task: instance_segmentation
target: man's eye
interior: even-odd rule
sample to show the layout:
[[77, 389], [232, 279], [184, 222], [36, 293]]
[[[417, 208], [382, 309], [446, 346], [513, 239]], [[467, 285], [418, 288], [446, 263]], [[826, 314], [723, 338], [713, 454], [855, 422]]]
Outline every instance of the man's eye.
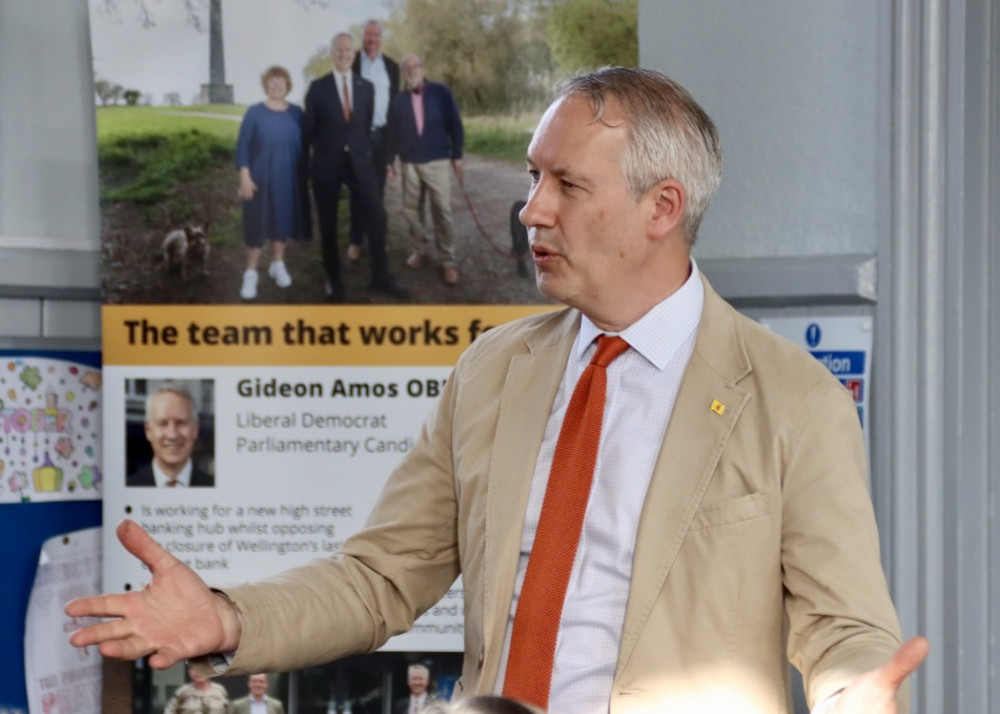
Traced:
[[562, 186], [567, 189], [569, 189], [576, 188], [576, 184], [573, 183], [569, 181], [563, 180], [562, 181]]
[[536, 170], [529, 170], [528, 173], [531, 179], [532, 183], [538, 183], [540, 176], [540, 172]]

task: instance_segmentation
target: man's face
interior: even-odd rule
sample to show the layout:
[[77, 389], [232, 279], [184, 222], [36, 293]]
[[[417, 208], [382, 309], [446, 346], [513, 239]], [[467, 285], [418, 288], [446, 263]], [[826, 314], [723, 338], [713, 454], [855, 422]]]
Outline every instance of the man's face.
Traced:
[[169, 392], [161, 392], [153, 396], [150, 416], [145, 425], [145, 434], [151, 445], [154, 453], [154, 458], [161, 469], [171, 475], [178, 473], [190, 459], [198, 434], [198, 425], [191, 412], [189, 402], [182, 396]]
[[421, 668], [416, 668], [409, 671], [407, 681], [410, 692], [414, 695], [420, 695], [426, 692], [429, 685], [429, 677], [427, 672]]
[[382, 40], [382, 28], [377, 22], [370, 22], [365, 27], [362, 38], [362, 47], [364, 52], [372, 58], [380, 51]]
[[353, 40], [346, 36], [338, 36], [334, 41], [332, 46], [331, 53], [334, 65], [338, 72], [345, 73], [350, 72], [355, 54]]
[[406, 60], [403, 65], [403, 69], [404, 79], [408, 88], [412, 90], [418, 89], [423, 85], [425, 76], [423, 63], [420, 59], [411, 57]]
[[255, 674], [248, 677], [248, 687], [250, 692], [254, 697], [259, 699], [265, 695], [268, 689], [268, 680], [266, 674]]
[[526, 206], [521, 211], [520, 220], [528, 229], [539, 292], [578, 309], [592, 317], [624, 297], [635, 288], [635, 279], [650, 256], [651, 246], [642, 217], [646, 215], [645, 198], [638, 204], [630, 197], [619, 160], [629, 132], [614, 100], [609, 100], [602, 121], [593, 121], [594, 112], [587, 98], [572, 95], [559, 100], [547, 109], [529, 145], [527, 165], [532, 181]]

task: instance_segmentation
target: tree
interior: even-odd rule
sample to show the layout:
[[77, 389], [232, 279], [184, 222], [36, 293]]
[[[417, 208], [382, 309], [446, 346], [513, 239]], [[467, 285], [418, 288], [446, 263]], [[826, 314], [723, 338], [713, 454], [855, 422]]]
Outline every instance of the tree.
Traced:
[[95, 78], [94, 85], [94, 90], [100, 101], [103, 106], [112, 105], [117, 104], [119, 99], [124, 91], [122, 86], [105, 79]]
[[561, 73], [590, 70], [606, 65], [636, 66], [638, 62], [638, 0], [551, 0], [547, 13], [546, 29], [553, 58]]
[[522, 101], [524, 87], [530, 83], [532, 75], [548, 76], [547, 52], [539, 48], [542, 38], [532, 32], [533, 3], [526, 0], [402, 0], [392, 10], [386, 22], [386, 51], [396, 58], [415, 51], [424, 60], [429, 78], [449, 84], [464, 111], [506, 110]]
[[141, 91], [134, 89], [128, 89], [123, 92], [122, 96], [125, 102], [129, 106], [136, 106], [138, 103], [141, 96]]
[[174, 91], [164, 94], [163, 104], [169, 106], [177, 106], [181, 105], [181, 100], [179, 92]]
[[332, 71], [333, 64], [329, 45], [322, 45], [316, 51], [308, 60], [303, 70], [303, 77], [306, 84]]

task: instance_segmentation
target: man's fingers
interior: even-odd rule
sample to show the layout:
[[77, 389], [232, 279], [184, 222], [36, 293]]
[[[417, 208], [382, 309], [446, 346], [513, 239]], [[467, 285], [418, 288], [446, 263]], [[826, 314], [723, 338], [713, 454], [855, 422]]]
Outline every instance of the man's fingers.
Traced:
[[154, 669], [166, 669], [171, 667], [175, 664], [183, 659], [177, 651], [171, 648], [163, 648], [152, 655], [149, 659], [149, 665]]
[[135, 660], [150, 654], [151, 650], [147, 647], [141, 646], [132, 639], [116, 639], [101, 642], [98, 646], [98, 650], [103, 656], [111, 658], [129, 660]]
[[879, 671], [879, 677], [886, 685], [891, 687], [895, 690], [899, 688], [904, 679], [917, 669], [927, 656], [930, 646], [928, 640], [921, 636], [916, 636], [904, 643], [895, 653], [892, 657]]
[[133, 521], [126, 519], [120, 523], [117, 529], [117, 536], [124, 547], [133, 555], [149, 567], [154, 576], [165, 569], [179, 562], [179, 561], [161, 546], [143, 529]]
[[123, 640], [131, 635], [131, 627], [122, 620], [112, 620], [85, 627], [73, 633], [70, 637], [70, 643], [79, 647], [87, 646], [106, 641]]
[[67, 603], [64, 609], [66, 614], [72, 617], [93, 617], [97, 618], [122, 617], [126, 611], [128, 594], [110, 594], [86, 597], [73, 600]]

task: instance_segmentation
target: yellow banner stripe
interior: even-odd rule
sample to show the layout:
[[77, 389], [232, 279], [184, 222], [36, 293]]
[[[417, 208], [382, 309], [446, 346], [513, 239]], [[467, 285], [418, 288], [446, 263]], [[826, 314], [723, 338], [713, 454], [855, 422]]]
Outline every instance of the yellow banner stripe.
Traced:
[[328, 305], [279, 306], [271, 305], [105, 305], [102, 309], [103, 361], [105, 365], [201, 365], [270, 366], [375, 365], [450, 366], [473, 340], [489, 328], [523, 316], [559, 309], [553, 305], [446, 305], [440, 306]]

